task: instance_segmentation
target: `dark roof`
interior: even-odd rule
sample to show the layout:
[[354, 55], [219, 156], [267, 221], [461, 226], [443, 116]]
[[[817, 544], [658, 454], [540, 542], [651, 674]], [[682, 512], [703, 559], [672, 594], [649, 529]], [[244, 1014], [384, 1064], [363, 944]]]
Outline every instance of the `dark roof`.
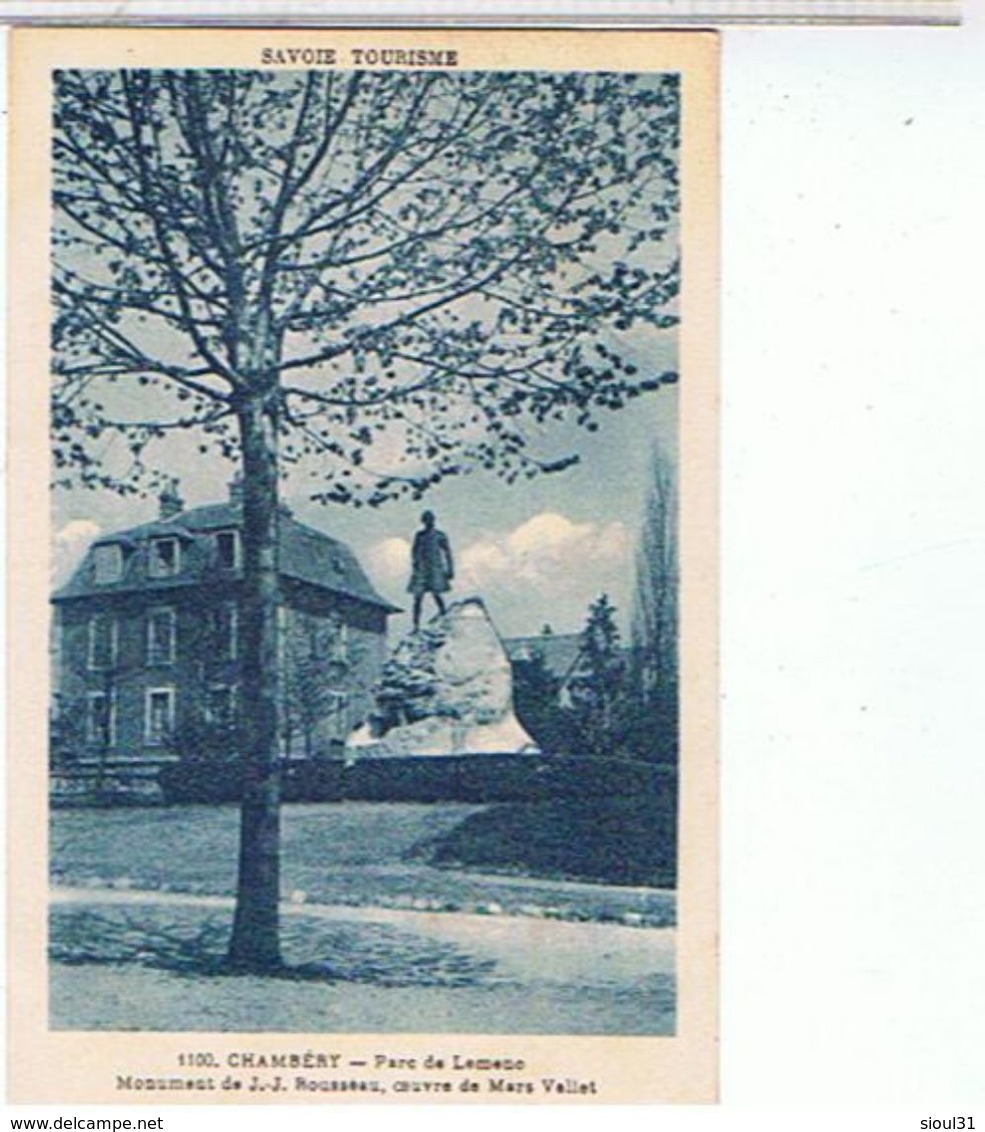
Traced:
[[531, 661], [537, 653], [542, 655], [546, 667], [551, 674], [563, 682], [568, 678], [580, 657], [581, 649], [581, 635], [550, 633], [527, 637], [511, 638], [504, 641], [509, 659], [514, 662]]
[[[203, 506], [181, 512], [168, 519], [159, 519], [97, 538], [69, 581], [52, 596], [54, 600], [128, 592], [170, 590], [217, 580], [218, 569], [214, 545], [208, 536], [218, 531], [239, 529], [242, 522], [242, 508], [240, 504], [224, 503]], [[280, 570], [282, 575], [394, 612], [400, 610], [378, 594], [353, 553], [347, 545], [285, 514], [280, 517]], [[150, 539], [175, 536], [181, 543], [181, 571], [172, 577], [152, 578], [148, 573]], [[96, 584], [94, 580], [94, 547], [119, 543], [124, 549], [124, 566], [120, 581]], [[230, 578], [242, 573], [229, 571]]]

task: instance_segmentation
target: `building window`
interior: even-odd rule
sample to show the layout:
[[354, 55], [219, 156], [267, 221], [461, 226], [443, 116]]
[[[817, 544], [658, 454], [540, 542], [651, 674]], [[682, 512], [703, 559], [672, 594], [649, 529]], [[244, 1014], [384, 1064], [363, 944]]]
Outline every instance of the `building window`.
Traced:
[[330, 659], [337, 663], [346, 664], [349, 658], [349, 625], [339, 619], [334, 623], [331, 641], [331, 654]]
[[163, 745], [174, 732], [175, 714], [175, 691], [173, 687], [147, 688], [145, 703], [145, 742], [149, 745]]
[[180, 571], [180, 556], [179, 543], [176, 538], [158, 538], [151, 540], [150, 546], [149, 573], [151, 578], [166, 578], [174, 576]]
[[237, 570], [240, 566], [240, 543], [238, 531], [220, 531], [215, 536], [216, 560], [221, 570]]
[[336, 738], [343, 740], [347, 737], [351, 730], [349, 714], [349, 697], [346, 692], [334, 690], [327, 693], [325, 699], [325, 721], [331, 734]]
[[115, 696], [105, 692], [91, 692], [87, 694], [86, 713], [86, 744], [106, 749], [115, 743]]
[[176, 617], [174, 609], [166, 608], [151, 611], [148, 616], [147, 625], [147, 651], [146, 660], [148, 665], [164, 665], [174, 663], [176, 648]]
[[91, 671], [104, 671], [110, 669], [115, 665], [117, 657], [118, 629], [116, 619], [106, 614], [95, 614], [89, 618], [88, 632], [87, 668]]
[[233, 726], [235, 719], [236, 696], [234, 687], [226, 685], [214, 685], [208, 689], [206, 704], [206, 718], [209, 723], [221, 727], [227, 728]]
[[209, 620], [209, 646], [212, 659], [219, 660], [236, 660], [238, 653], [238, 613], [236, 603], [228, 602], [217, 606], [210, 611]]
[[93, 552], [94, 578], [96, 584], [107, 584], [119, 581], [122, 576], [123, 562], [122, 547], [118, 544], [102, 544], [95, 547]]
[[341, 664], [347, 663], [349, 658], [349, 626], [337, 615], [333, 614], [324, 621], [308, 620], [304, 630], [307, 634], [309, 660], [318, 660]]

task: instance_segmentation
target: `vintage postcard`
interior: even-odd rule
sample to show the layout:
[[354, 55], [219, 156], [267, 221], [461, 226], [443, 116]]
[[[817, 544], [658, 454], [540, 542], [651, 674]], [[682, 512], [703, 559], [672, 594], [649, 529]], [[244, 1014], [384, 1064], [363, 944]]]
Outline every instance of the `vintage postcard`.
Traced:
[[717, 1072], [717, 551], [716, 544], [717, 38], [709, 32], [243, 30], [17, 29], [11, 47], [10, 405], [11, 409], [10, 1078], [13, 1101], [135, 1103], [476, 1102], [602, 1103], [715, 1100]]

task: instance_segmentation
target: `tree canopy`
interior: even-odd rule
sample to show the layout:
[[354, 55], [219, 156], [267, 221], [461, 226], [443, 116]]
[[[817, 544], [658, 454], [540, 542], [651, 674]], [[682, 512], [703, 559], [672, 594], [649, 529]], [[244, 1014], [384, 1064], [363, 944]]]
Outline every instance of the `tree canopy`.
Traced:
[[680, 268], [676, 253], [678, 82], [673, 75], [396, 72], [63, 71], [56, 74], [54, 154], [54, 437], [58, 479], [129, 491], [156, 481], [155, 443], [175, 430], [198, 429], [203, 447], [234, 459], [239, 441], [234, 420], [243, 399], [260, 398], [277, 419], [280, 470], [302, 464], [313, 498], [359, 505], [422, 492], [442, 478], [480, 467], [510, 479], [564, 466], [571, 454], [546, 452], [531, 439], [530, 426], [567, 415], [591, 429], [598, 408], [615, 408], [674, 374], [640, 373], [623, 346], [634, 328], [673, 326]]

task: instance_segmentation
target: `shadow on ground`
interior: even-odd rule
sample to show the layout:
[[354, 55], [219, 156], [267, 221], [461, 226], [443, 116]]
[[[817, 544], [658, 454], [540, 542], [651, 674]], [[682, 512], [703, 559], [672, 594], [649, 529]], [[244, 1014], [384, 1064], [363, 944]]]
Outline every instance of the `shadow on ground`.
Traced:
[[[449, 987], [475, 985], [494, 973], [495, 961], [470, 956], [454, 945], [427, 939], [384, 924], [328, 924], [321, 920], [296, 915], [286, 919], [280, 931], [285, 967], [273, 976], [288, 979], [371, 984], [383, 987]], [[193, 976], [227, 975], [223, 959], [232, 921], [228, 913], [140, 905], [116, 908], [53, 908], [49, 920], [50, 959], [72, 966], [129, 964]]]

